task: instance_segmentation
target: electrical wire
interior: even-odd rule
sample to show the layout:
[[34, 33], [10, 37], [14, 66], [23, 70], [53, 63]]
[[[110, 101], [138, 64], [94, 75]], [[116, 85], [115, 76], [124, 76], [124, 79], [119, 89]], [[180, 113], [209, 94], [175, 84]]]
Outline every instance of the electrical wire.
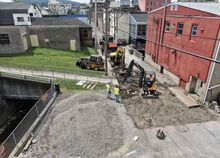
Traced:
[[[164, 44], [162, 44], [158, 42], [147, 39], [144, 38], [140, 36], [135, 36], [137, 37], [144, 40], [155, 44], [160, 45], [164, 47], [172, 49], [176, 51], [181, 52], [188, 55], [200, 58], [201, 59], [205, 60], [219, 64], [220, 64], [220, 61], [219, 60], [215, 60], [211, 58], [206, 57], [201, 55], [199, 55], [195, 53], [187, 51], [177, 48]], [[130, 33], [123, 30], [117, 29], [127, 34], [131, 35]]]
[[[212, 38], [199, 36], [198, 35], [194, 36], [191, 36], [191, 34], [181, 34], [181, 36], [184, 36], [189, 38], [193, 37], [195, 39], [199, 39], [212, 40], [216, 40], [220, 41], [220, 39], [216, 38]], [[168, 31], [170, 32], [165, 31], [164, 33], [167, 34], [171, 34], [175, 35], [177, 34], [172, 32]], [[121, 21], [119, 22], [126, 25], [129, 25], [129, 23]], [[157, 32], [157, 30], [153, 29], [149, 30], [152, 32]], [[147, 24], [146, 25], [147, 27]]]

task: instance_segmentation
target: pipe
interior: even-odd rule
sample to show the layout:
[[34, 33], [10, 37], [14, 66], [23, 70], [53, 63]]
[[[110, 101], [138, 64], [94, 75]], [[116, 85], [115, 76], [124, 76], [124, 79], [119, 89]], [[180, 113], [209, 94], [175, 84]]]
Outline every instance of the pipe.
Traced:
[[[207, 96], [211, 82], [212, 77], [214, 72], [214, 68], [215, 68], [216, 63], [215, 61], [212, 65], [211, 70], [211, 72], [209, 76], [208, 83], [205, 93], [205, 95], [203, 101], [204, 103], [206, 100]], [[215, 55], [214, 60], [218, 60], [217, 59], [220, 49], [220, 43], [218, 40], [218, 45], [216, 50], [216, 54]], [[219, 35], [220, 37], [220, 24], [219, 26], [219, 30], [218, 28]]]

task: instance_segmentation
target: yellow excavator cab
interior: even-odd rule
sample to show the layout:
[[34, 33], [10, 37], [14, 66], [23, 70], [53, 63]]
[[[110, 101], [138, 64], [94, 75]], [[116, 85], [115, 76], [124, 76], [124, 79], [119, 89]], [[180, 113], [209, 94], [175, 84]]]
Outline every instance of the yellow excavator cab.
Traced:
[[118, 47], [116, 52], [114, 52], [110, 53], [110, 57], [119, 56], [121, 56], [125, 51], [126, 50], [122, 47]]

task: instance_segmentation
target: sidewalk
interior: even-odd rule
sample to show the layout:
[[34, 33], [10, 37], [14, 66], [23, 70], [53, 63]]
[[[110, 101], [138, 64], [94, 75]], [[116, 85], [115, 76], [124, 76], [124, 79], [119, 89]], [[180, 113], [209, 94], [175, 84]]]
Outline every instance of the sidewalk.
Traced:
[[130, 54], [129, 51], [129, 46], [126, 46], [125, 49], [126, 49], [125, 58], [125, 62], [128, 66], [132, 60], [135, 60], [139, 64], [147, 71], [155, 71], [156, 73], [157, 79], [159, 83], [163, 84], [167, 84], [173, 86], [175, 85], [175, 83], [165, 75], [160, 73], [160, 72], [157, 71], [153, 66], [149, 65], [146, 61], [141, 61], [143, 60], [139, 58], [134, 54]]
[[96, 77], [85, 76], [74, 74], [66, 73], [56, 72], [46, 71], [30, 70], [19, 68], [1, 67], [0, 68], [0, 72], [12, 73], [17, 74], [23, 75], [36, 76], [40, 76], [54, 78], [66, 79], [75, 80], [81, 80], [93, 82], [102, 83], [106, 83], [110, 82], [114, 84], [116, 84], [118, 83], [116, 79], [112, 78], [108, 78]]

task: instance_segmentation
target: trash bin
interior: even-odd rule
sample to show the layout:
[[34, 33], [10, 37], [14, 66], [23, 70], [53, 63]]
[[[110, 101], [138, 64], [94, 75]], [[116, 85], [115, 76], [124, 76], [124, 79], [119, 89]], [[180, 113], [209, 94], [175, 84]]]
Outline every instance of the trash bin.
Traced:
[[132, 54], [133, 54], [133, 49], [129, 49], [129, 53]]

